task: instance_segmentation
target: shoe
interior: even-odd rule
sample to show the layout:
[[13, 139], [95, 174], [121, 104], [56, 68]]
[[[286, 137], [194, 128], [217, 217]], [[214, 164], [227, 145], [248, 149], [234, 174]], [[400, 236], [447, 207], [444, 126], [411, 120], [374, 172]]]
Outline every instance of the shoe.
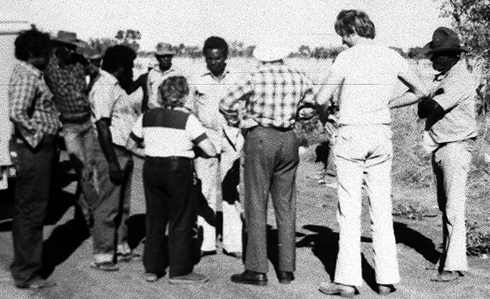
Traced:
[[358, 293], [355, 287], [353, 286], [336, 283], [322, 283], [319, 288], [319, 291], [325, 294], [332, 295], [339, 295], [343, 297], [347, 297], [351, 298], [355, 296]]
[[107, 261], [109, 262], [93, 262], [89, 265], [93, 268], [99, 270], [110, 272], [114, 271], [118, 271], [119, 269], [117, 265], [115, 263], [111, 262]]
[[201, 257], [208, 256], [216, 255], [217, 253], [217, 251], [216, 250], [204, 251], [201, 250], [201, 254], [200, 255]]
[[16, 284], [16, 287], [22, 289], [26, 289], [37, 290], [47, 288], [49, 288], [57, 285], [56, 282], [44, 279], [43, 279], [39, 277], [32, 279], [29, 283], [25, 284]]
[[267, 277], [265, 273], [261, 273], [249, 270], [245, 270], [245, 271], [239, 274], [235, 274], [231, 276], [231, 281], [236, 282], [234, 283], [249, 284], [263, 286], [267, 285]]
[[208, 278], [204, 275], [191, 272], [185, 275], [172, 277], [169, 278], [169, 283], [174, 284], [197, 284], [204, 283], [208, 281]]
[[430, 280], [437, 282], [450, 282], [458, 279], [460, 275], [459, 271], [453, 271], [443, 270], [434, 278]]
[[286, 284], [288, 284], [295, 279], [293, 272], [283, 271], [278, 271], [277, 274], [277, 278], [278, 276], [279, 283]]
[[387, 295], [396, 291], [396, 288], [391, 284], [378, 284], [378, 294], [383, 295]]
[[233, 257], [237, 259], [241, 259], [242, 257], [242, 253], [240, 252], [228, 252], [227, 250], [223, 249], [223, 254], [225, 254], [225, 255]]
[[133, 260], [135, 260], [141, 257], [141, 256], [142, 255], [138, 254], [132, 252], [128, 252], [130, 253], [117, 253], [117, 261], [120, 262], [130, 262]]
[[150, 282], [155, 282], [160, 278], [156, 275], [158, 274], [153, 273], [145, 272], [144, 277], [145, 281]]

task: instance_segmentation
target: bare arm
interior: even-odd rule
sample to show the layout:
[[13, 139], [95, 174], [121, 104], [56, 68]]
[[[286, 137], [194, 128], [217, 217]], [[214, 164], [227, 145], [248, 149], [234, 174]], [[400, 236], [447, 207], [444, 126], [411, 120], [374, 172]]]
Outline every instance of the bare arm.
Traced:
[[398, 77], [403, 84], [407, 86], [410, 89], [402, 95], [398, 97], [392, 99], [389, 103], [389, 108], [398, 108], [408, 106], [417, 103], [421, 98], [429, 96], [429, 91], [420, 78], [410, 71], [405, 73], [400, 73]]
[[217, 157], [217, 152], [214, 146], [210, 140], [209, 138], [206, 138], [202, 140], [196, 145], [198, 146], [200, 150], [199, 154], [201, 157], [208, 158], [212, 158]]

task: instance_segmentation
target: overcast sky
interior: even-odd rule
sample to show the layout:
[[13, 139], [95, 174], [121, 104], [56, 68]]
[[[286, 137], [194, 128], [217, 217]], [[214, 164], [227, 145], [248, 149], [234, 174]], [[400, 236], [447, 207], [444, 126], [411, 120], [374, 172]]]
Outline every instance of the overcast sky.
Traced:
[[366, 11], [375, 23], [378, 41], [391, 46], [406, 48], [423, 45], [431, 39], [432, 32], [440, 25], [449, 26], [451, 21], [439, 18], [440, 0], [245, 0], [54, 0], [0, 0], [10, 14], [14, 13], [35, 24], [41, 29], [56, 34], [58, 30], [76, 31], [80, 38], [113, 37], [119, 29], [135, 29], [140, 31], [142, 35], [141, 45], [143, 50], [153, 50], [158, 42], [167, 42], [172, 44], [201, 45], [209, 35], [219, 35], [230, 41], [242, 41], [249, 45], [256, 44], [264, 35], [277, 34], [287, 37], [293, 46], [304, 44], [312, 46], [333, 46], [340, 45], [340, 39], [335, 33], [333, 27], [336, 16], [341, 9], [357, 8]]

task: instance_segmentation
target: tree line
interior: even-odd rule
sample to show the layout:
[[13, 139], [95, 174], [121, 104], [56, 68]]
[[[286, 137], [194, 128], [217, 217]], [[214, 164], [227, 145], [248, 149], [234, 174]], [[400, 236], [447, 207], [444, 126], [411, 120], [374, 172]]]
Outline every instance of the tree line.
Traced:
[[[89, 40], [89, 47], [84, 51], [92, 53], [104, 53], [107, 48], [114, 45], [119, 44], [127, 45], [137, 52], [142, 57], [154, 55], [155, 51], [141, 51], [139, 41], [141, 38], [141, 34], [138, 30], [130, 29], [126, 30], [119, 30], [113, 38], [97, 38]], [[340, 46], [334, 47], [325, 47], [321, 46], [315, 47], [311, 47], [307, 45], [302, 45], [290, 54], [290, 57], [296, 57], [320, 59], [334, 59], [344, 48]], [[175, 52], [177, 56], [181, 57], [198, 58], [202, 57], [202, 48], [194, 45], [186, 45], [183, 43], [176, 45], [168, 44], [170, 43], [159, 42], [156, 46], [155, 50], [166, 48]], [[233, 41], [229, 43], [229, 57], [243, 57], [247, 58], [251, 57], [255, 46], [253, 45], [248, 45], [243, 42], [237, 41]], [[405, 58], [417, 59], [424, 58], [423, 47], [410, 48], [406, 53], [403, 49], [392, 47]]]

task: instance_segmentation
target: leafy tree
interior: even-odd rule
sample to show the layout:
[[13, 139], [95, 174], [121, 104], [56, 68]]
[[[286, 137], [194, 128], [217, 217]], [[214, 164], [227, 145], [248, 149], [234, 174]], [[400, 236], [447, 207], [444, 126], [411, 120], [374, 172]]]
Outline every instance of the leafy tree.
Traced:
[[116, 35], [115, 38], [119, 44], [125, 45], [131, 47], [137, 53], [140, 47], [139, 42], [137, 41], [141, 39], [141, 35], [140, 31], [131, 29], [126, 29], [128, 30], [119, 30]]
[[478, 90], [479, 100], [479, 112], [483, 113], [489, 111], [490, 107], [490, 18], [490, 0], [442, 0], [442, 11], [444, 16], [452, 18], [454, 27], [461, 35], [463, 43], [469, 50], [466, 57], [473, 62], [477, 74], [481, 75]]

